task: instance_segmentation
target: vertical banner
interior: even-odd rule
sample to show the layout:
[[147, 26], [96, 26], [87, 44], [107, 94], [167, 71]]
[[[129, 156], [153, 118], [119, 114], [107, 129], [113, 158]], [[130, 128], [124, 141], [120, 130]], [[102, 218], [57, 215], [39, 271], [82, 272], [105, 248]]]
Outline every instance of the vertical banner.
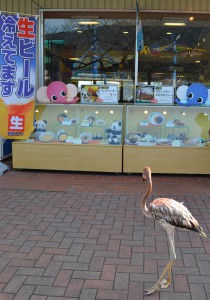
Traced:
[[0, 136], [1, 136], [7, 139], [25, 139], [29, 137], [34, 128], [34, 107], [35, 103], [36, 55], [36, 17], [25, 17], [1, 14], [0, 17]]
[[136, 37], [135, 62], [135, 71], [134, 88], [134, 100], [136, 100], [136, 89], [138, 81], [138, 67], [139, 53], [144, 47], [144, 41], [143, 34], [142, 25], [141, 21], [139, 17], [139, 12], [138, 1], [136, 0]]
[[136, 27], [137, 33], [137, 40], [136, 44], [137, 48], [137, 51], [139, 51], [143, 50], [144, 46], [144, 40], [143, 36], [142, 23], [139, 17], [139, 12], [138, 3], [136, 0], [136, 19], [137, 29]]

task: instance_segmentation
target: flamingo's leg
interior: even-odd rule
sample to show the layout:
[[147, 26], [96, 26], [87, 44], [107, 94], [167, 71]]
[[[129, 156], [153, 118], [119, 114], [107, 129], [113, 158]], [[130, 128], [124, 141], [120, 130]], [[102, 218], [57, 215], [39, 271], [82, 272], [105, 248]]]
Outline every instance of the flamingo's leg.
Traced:
[[[145, 291], [146, 295], [152, 294], [153, 293], [161, 288], [167, 288], [171, 283], [171, 276], [172, 266], [176, 258], [174, 242], [174, 228], [171, 226], [165, 226], [165, 227], [169, 241], [170, 259], [168, 263], [162, 273], [158, 280], [154, 286], [148, 290]], [[167, 273], [167, 279], [164, 279], [164, 278]]]
[[[164, 270], [156, 283], [153, 287], [145, 291], [145, 294], [148, 295], [153, 293], [158, 290], [160, 289], [158, 288], [165, 288], [169, 286], [171, 281], [171, 269], [174, 261], [172, 261], [170, 260], [166, 266]], [[167, 273], [168, 271], [168, 278], [167, 280], [165, 279], [164, 278]]]

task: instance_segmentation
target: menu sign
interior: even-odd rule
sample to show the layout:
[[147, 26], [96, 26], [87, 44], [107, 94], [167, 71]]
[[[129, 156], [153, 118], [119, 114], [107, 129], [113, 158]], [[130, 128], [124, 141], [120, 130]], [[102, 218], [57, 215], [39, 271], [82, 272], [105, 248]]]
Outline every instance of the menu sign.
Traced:
[[169, 86], [156, 86], [148, 85], [146, 86], [137, 86], [136, 91], [136, 103], [155, 104], [173, 104], [174, 96], [174, 91], [173, 87]]
[[117, 104], [118, 102], [118, 86], [116, 85], [82, 85], [81, 88], [81, 103], [104, 103]]

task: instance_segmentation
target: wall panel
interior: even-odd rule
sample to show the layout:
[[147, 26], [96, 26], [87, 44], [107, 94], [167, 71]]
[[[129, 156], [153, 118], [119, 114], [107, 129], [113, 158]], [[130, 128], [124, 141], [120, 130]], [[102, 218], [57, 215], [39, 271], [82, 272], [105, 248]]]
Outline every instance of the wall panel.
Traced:
[[5, 4], [5, 9], [3, 10], [10, 11], [12, 12], [13, 10], [13, 2], [15, 1], [11, 0], [5, 1], [1, 0], [1, 2], [5, 2], [6, 6]]
[[182, 11], [186, 11], [187, 9], [187, 1], [180, 1], [180, 10]]
[[[134, 0], [127, 1], [125, 0], [125, 9], [132, 9], [130, 10], [135, 9], [136, 5], [136, 1]], [[140, 8], [141, 8], [140, 4], [139, 7]]]
[[[51, 7], [51, 9], [53, 5], [54, 6], [53, 2], [57, 1], [55, 0], [45, 0], [44, 5], [44, 7], [49, 8]], [[39, 0], [34, 2], [38, 3], [36, 4], [39, 4]]]
[[105, 5], [106, 0], [100, 0], [102, 1], [98, 1], [98, 9], [102, 9], [106, 6]]
[[[57, 9], [96, 9], [133, 10], [135, 9], [135, 0], [38, 0], [34, 1], [30, 0], [0, 0], [0, 10], [5, 11], [11, 11], [28, 14], [37, 14], [40, 7], [41, 8], [50, 9], [50, 8]], [[158, 10], [181, 11], [200, 11], [205, 13], [210, 11], [210, 0], [138, 0], [140, 10]]]
[[7, 10], [6, 1], [0, 0], [0, 7], [1, 11], [6, 11]]
[[[78, 0], [65, 0], [64, 3], [65, 1], [65, 6], [64, 7], [68, 9], [70, 8], [73, 9], [78, 9]], [[63, 8], [61, 7], [59, 6], [59, 8]]]

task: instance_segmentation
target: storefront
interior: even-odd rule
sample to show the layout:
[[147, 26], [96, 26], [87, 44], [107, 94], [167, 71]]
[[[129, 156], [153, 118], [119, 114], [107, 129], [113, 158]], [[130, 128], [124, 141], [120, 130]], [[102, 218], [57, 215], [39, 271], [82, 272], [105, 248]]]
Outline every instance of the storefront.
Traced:
[[[43, 8], [37, 0], [39, 16], [39, 43], [38, 56], [39, 66], [37, 90], [42, 89], [37, 95], [35, 113], [36, 127], [29, 140], [13, 143], [13, 158], [14, 168], [25, 168], [88, 171], [138, 173], [145, 164], [150, 165], [155, 173], [192, 173], [209, 174], [210, 170], [208, 163], [209, 149], [210, 111], [208, 94], [198, 105], [186, 105], [189, 92], [188, 88], [194, 84], [201, 84], [207, 94], [210, 83], [210, 30], [209, 13], [194, 0], [195, 8], [185, 6], [181, 7], [171, 1], [168, 7], [151, 8], [149, 1], [139, 1], [140, 14], [136, 14], [135, 1], [120, 2], [119, 7], [111, 8], [111, 1], [97, 1], [98, 7], [68, 7], [67, 3], [62, 7]], [[48, 93], [43, 94], [43, 86], [46, 90], [52, 82], [62, 82], [71, 97], [64, 103], [59, 103], [57, 95]], [[141, 18], [144, 40], [144, 46], [141, 51], [136, 52], [136, 45], [138, 20], [137, 15]], [[194, 86], [196, 92], [200, 86]], [[181, 104], [175, 100], [178, 96]], [[92, 2], [86, 4], [91, 6]]]

